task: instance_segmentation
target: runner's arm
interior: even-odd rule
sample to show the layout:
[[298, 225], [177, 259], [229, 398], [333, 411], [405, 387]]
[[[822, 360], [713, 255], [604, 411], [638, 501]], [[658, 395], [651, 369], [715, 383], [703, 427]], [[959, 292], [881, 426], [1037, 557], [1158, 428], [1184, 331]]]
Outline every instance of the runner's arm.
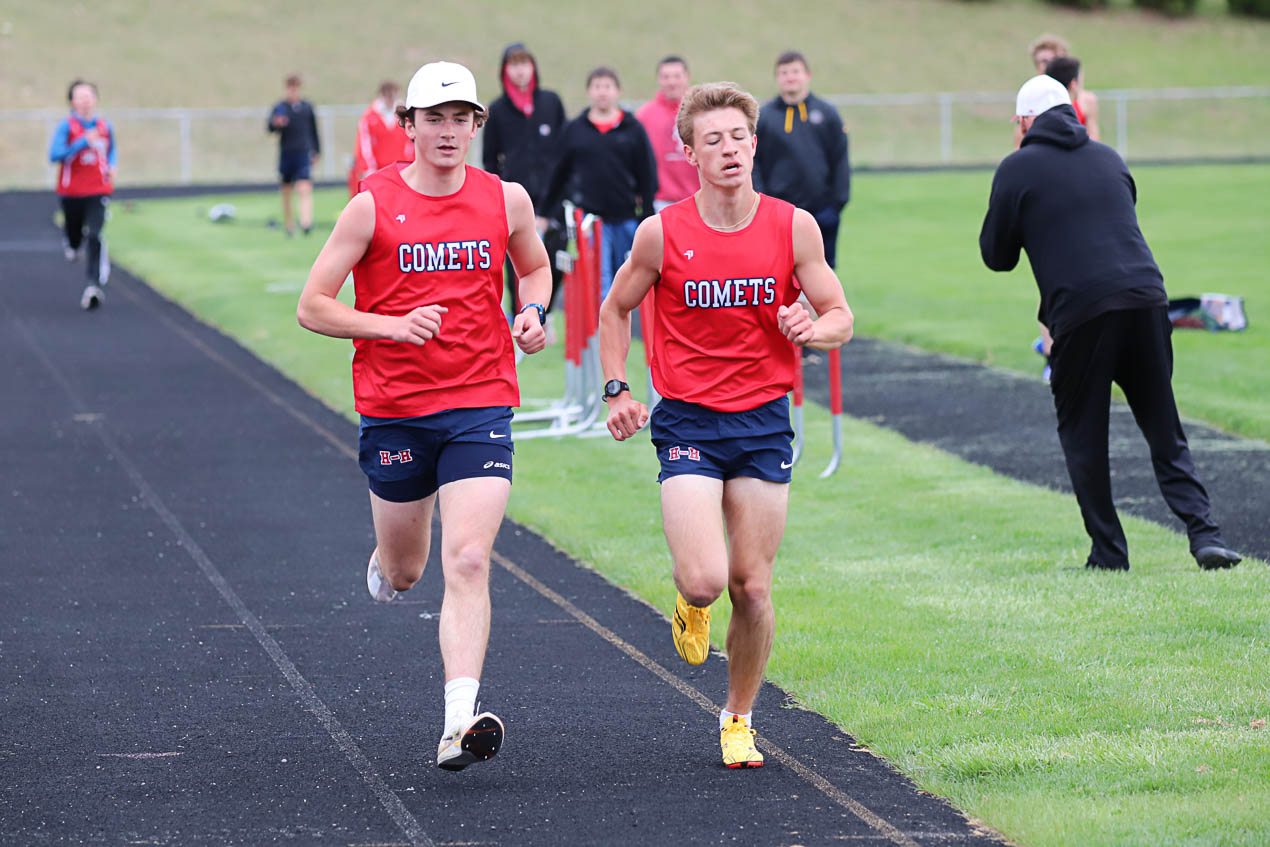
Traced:
[[375, 212], [373, 195], [367, 191], [359, 194], [350, 201], [341, 214], [332, 233], [313, 265], [297, 305], [297, 318], [300, 325], [316, 333], [339, 338], [382, 339], [423, 345], [439, 331], [445, 308], [430, 304], [419, 307], [404, 315], [392, 316], [360, 311], [336, 299], [349, 273], [366, 252], [374, 232]]
[[[605, 380], [626, 381], [626, 364], [631, 342], [631, 313], [640, 306], [648, 292], [660, 277], [664, 241], [660, 216], [652, 215], [637, 227], [629, 257], [616, 272], [608, 295], [601, 306], [599, 326], [601, 366]], [[609, 400], [607, 427], [617, 440], [625, 440], [644, 426], [648, 418], [647, 407], [633, 398], [628, 391]]]
[[800, 303], [778, 310], [778, 319], [782, 332], [795, 344], [823, 350], [836, 349], [849, 341], [853, 333], [854, 317], [846, 301], [841, 282], [834, 271], [826, 262], [822, 234], [814, 218], [806, 210], [796, 209], [793, 218], [793, 246], [795, 275], [804, 293], [818, 316], [813, 320]]
[[[549, 257], [543, 242], [536, 231], [533, 205], [525, 189], [520, 184], [504, 182], [503, 187], [509, 229], [508, 252], [519, 280], [518, 296], [522, 309], [529, 304], [547, 305], [551, 297], [552, 281]], [[515, 316], [512, 329], [513, 337], [525, 353], [536, 353], [545, 347], [545, 332], [536, 309], [526, 309]]]

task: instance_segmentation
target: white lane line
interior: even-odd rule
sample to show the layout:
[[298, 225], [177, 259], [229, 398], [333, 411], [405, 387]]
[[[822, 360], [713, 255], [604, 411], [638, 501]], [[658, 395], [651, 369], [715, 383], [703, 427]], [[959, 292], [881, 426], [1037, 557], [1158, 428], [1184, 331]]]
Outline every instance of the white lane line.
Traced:
[[[258, 618], [249, 610], [210, 559], [154, 490], [118, 443], [109, 429], [97, 419], [89, 424], [107, 449], [136, 486], [145, 501], [172, 533], [243, 624], [252, 634], [296, 692], [305, 709], [316, 717], [377, 799], [414, 847], [437, 847], [401, 800], [384, 782], [355, 741], [317, 694]], [[78, 411], [86, 408], [77, 391], [48, 356], [22, 320], [14, 316], [11, 320]]]
[[[675, 688], [710, 713], [717, 715], [719, 708], [702, 693], [676, 676], [596, 621], [580, 609], [495, 551], [491, 556], [499, 565]], [[357, 452], [323, 426], [296, 408], [288, 401], [218, 354], [192, 334], [125, 287], [124, 291], [132, 300], [147, 309], [210, 358], [221, 364], [276, 405], [331, 444], [346, 457], [357, 460]], [[847, 794], [793, 756], [759, 735], [758, 739], [764, 750], [818, 789], [836, 803], [850, 811], [892, 842], [905, 847], [920, 847], [917, 843], [887, 821]]]
[[[492, 551], [492, 557], [499, 565], [570, 615], [576, 620], [668, 684], [712, 715], [718, 716], [720, 707], [699, 690], [672, 673], [663, 666], [590, 616], [570, 601], [541, 582], [497, 551]], [[917, 843], [880, 816], [838, 788], [794, 756], [761, 735], [756, 735], [756, 741], [758, 746], [815, 787], [836, 803], [850, 811], [872, 828], [892, 842], [905, 847], [920, 847]]]
[[108, 757], [134, 759], [155, 759], [181, 756], [184, 752], [137, 752], [133, 753], [98, 753], [98, 757]]

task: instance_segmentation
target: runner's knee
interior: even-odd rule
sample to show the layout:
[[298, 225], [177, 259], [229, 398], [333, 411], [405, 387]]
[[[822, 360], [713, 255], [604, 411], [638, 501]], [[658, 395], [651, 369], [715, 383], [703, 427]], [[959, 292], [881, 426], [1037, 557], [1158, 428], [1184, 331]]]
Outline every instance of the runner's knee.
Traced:
[[687, 575], [680, 575], [677, 580], [679, 591], [690, 605], [701, 608], [709, 606], [722, 594], [726, 587], [725, 581], [721, 578], [709, 573], [698, 573]]
[[489, 556], [484, 544], [470, 544], [461, 546], [450, 555], [446, 564], [446, 579], [448, 585], [451, 581], [471, 585], [484, 585], [488, 579], [489, 563]]
[[771, 605], [771, 585], [770, 580], [763, 576], [749, 576], [731, 579], [729, 586], [729, 594], [734, 610], [745, 612], [759, 612]]
[[395, 559], [385, 555], [382, 547], [378, 553], [380, 570], [384, 578], [395, 591], [404, 591], [409, 589], [417, 583], [421, 577], [426, 565], [426, 550], [421, 558], [413, 557], [399, 557]]

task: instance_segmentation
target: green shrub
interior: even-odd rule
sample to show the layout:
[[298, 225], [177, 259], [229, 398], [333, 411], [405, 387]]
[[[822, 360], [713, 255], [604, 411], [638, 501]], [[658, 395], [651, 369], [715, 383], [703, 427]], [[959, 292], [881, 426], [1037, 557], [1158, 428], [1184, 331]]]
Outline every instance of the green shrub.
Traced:
[[1152, 9], [1173, 17], [1180, 17], [1194, 14], [1198, 0], [1133, 0], [1135, 6]]
[[1228, 0], [1228, 6], [1231, 13], [1260, 17], [1270, 18], [1270, 0]]

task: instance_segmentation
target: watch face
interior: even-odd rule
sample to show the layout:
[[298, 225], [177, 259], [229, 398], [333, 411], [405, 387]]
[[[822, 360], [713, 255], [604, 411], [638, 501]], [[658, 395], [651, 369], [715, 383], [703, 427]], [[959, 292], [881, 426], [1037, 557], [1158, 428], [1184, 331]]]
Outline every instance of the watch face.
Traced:
[[625, 388], [625, 384], [618, 380], [609, 380], [604, 387], [604, 393], [606, 397], [614, 397], [621, 393]]

